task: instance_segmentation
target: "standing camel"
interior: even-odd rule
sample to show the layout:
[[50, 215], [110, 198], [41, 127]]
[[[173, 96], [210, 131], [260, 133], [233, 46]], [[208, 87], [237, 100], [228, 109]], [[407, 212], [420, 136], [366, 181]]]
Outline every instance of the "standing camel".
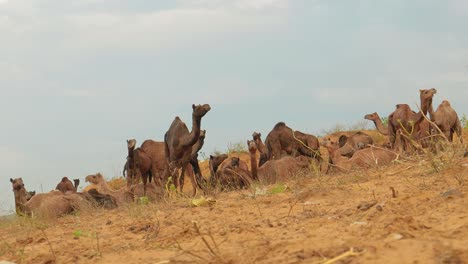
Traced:
[[[453, 134], [456, 133], [461, 143], [463, 143], [462, 132], [462, 128], [461, 123], [455, 110], [451, 106], [451, 105], [448, 101], [444, 100], [438, 107], [435, 113], [431, 104], [429, 108], [429, 113], [431, 121], [435, 124], [450, 142], [453, 142]], [[437, 130], [436, 128], [432, 130]], [[438, 131], [435, 132], [438, 133]]]
[[[189, 131], [185, 123], [177, 116], [172, 123], [164, 138], [166, 158], [169, 166], [169, 171], [177, 191], [178, 187], [182, 193], [180, 182], [180, 178], [184, 177], [186, 168], [192, 158], [192, 153], [193, 147], [199, 139], [200, 134], [201, 120], [206, 113], [211, 110], [210, 105], [206, 104], [202, 105], [192, 105], [193, 112], [192, 113], [192, 131]], [[193, 190], [193, 195], [195, 196], [197, 192], [197, 184], [194, 176], [191, 174], [191, 179]], [[180, 175], [178, 173], [178, 169], [182, 169]]]

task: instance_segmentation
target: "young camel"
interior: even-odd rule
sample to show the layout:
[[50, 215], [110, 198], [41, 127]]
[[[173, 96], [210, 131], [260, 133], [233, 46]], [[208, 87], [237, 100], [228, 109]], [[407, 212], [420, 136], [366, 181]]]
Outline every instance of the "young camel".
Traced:
[[127, 177], [127, 186], [130, 190], [135, 185], [139, 183], [139, 179], [142, 178], [143, 184], [143, 196], [146, 196], [146, 190], [148, 179], [149, 179], [150, 184], [152, 179], [152, 170], [151, 172], [152, 165], [152, 161], [150, 156], [141, 148], [135, 149], [136, 143], [136, 139], [127, 140], [127, 145], [128, 151], [127, 162], [125, 166], [127, 169], [128, 174]]
[[[210, 105], [207, 104], [203, 105], [192, 105], [193, 112], [192, 113], [192, 130], [190, 133], [185, 123], [178, 117], [175, 118], [164, 137], [166, 158], [169, 166], [169, 171], [174, 183], [176, 190], [182, 191], [180, 183], [180, 178], [184, 177], [186, 168], [192, 158], [192, 153], [193, 147], [198, 140], [200, 135], [201, 119], [211, 109]], [[193, 196], [195, 196], [197, 192], [197, 183], [193, 174], [190, 178], [192, 183], [193, 191]], [[179, 169], [181, 169], [181, 174], [177, 173]]]
[[[339, 150], [339, 143], [329, 138], [322, 141], [322, 145], [326, 148], [333, 163], [340, 171], [346, 172], [358, 167], [365, 168], [386, 165], [390, 163], [398, 158], [398, 154], [390, 150], [382, 148], [373, 147], [373, 146], [356, 151], [353, 156], [349, 158], [342, 156]], [[400, 136], [398, 131], [397, 136], [397, 143], [399, 140]]]
[[286, 180], [300, 171], [309, 169], [312, 161], [313, 163], [315, 159], [304, 156], [293, 157], [291, 156], [284, 156], [279, 159], [273, 160], [269, 160], [259, 167], [256, 156], [257, 148], [256, 142], [252, 140], [248, 140], [247, 143], [250, 154], [251, 172], [252, 178], [264, 183], [268, 184], [278, 182], [276, 181]]
[[36, 194], [27, 200], [28, 196], [22, 178], [10, 179], [12, 185], [15, 198], [15, 207], [18, 215], [23, 215], [45, 217], [56, 217], [73, 212], [78, 209], [90, 206], [89, 200], [85, 195], [81, 195], [77, 193], [71, 193], [65, 194], [59, 191], [55, 190], [48, 193], [44, 193]]

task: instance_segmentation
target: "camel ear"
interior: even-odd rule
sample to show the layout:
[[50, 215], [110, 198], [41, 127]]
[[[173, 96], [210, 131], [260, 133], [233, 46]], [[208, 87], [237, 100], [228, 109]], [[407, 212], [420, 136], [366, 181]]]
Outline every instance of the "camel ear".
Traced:
[[13, 179], [11, 178], [10, 177], [10, 182], [13, 183]]
[[195, 109], [195, 104], [192, 104], [192, 109]]
[[342, 135], [342, 137], [341, 135], [338, 141], [339, 143], [339, 147], [343, 147], [346, 143], [348, 138], [346, 135]]
[[214, 159], [214, 156], [212, 155], [210, 155], [210, 159]]

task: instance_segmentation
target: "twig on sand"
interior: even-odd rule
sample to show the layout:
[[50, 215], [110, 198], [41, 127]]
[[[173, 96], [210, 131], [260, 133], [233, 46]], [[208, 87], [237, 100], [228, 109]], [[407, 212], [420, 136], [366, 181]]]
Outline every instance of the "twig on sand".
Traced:
[[352, 246], [349, 250], [334, 258], [327, 260], [321, 263], [324, 264], [332, 264], [340, 260], [344, 259], [348, 257], [356, 257], [364, 253], [366, 251], [355, 251], [355, 250]]
[[409, 166], [405, 168], [397, 171], [395, 172], [389, 172], [385, 174], [388, 175], [392, 176], [400, 173], [407, 170], [411, 169], [413, 166]]

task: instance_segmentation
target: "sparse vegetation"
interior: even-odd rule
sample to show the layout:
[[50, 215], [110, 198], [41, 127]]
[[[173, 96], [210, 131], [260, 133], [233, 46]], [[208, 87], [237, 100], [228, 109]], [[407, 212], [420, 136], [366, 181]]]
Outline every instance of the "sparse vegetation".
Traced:
[[245, 142], [238, 142], [234, 143], [230, 142], [228, 145], [227, 150], [229, 154], [238, 153], [247, 152], [247, 150]]

